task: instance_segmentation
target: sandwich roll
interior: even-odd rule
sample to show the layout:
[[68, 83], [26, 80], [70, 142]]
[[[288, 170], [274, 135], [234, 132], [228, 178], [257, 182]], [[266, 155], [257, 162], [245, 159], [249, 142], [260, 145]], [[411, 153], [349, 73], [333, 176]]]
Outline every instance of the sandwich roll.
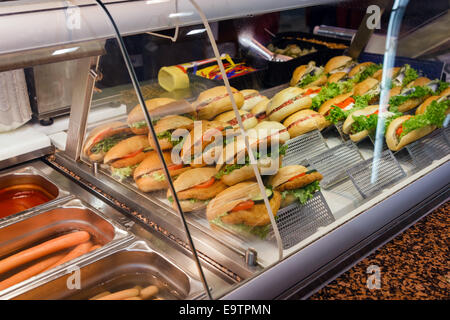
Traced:
[[[256, 182], [242, 182], [231, 187], [219, 193], [214, 199], [210, 201], [207, 207], [206, 213], [208, 221], [212, 221], [219, 219], [221, 223], [232, 225], [243, 225], [252, 227], [265, 226], [270, 224], [270, 218], [266, 207], [262, 199], [260, 188]], [[278, 212], [281, 202], [281, 194], [277, 191], [270, 191], [270, 197], [269, 202], [274, 216]]]
[[[135, 134], [139, 135], [148, 133], [148, 129], [144, 113], [142, 109], [140, 104], [138, 104], [129, 112], [127, 120], [128, 125]], [[150, 99], [145, 101], [146, 108], [149, 112], [160, 107], [176, 101], [176, 100], [168, 98], [156, 98]]]
[[288, 117], [282, 124], [287, 128], [291, 138], [293, 138], [302, 134], [312, 131], [316, 129], [320, 131], [325, 128], [328, 124], [328, 122], [323, 115], [317, 112], [307, 109], [309, 110], [302, 110]]
[[[174, 187], [181, 206], [184, 212], [188, 212], [205, 208], [208, 202], [218, 194], [227, 188], [224, 183], [214, 177], [217, 172], [216, 172], [215, 168], [206, 167], [204, 168], [196, 168], [188, 170], [180, 174], [178, 178], [174, 182]], [[176, 205], [171, 197], [172, 193], [168, 189], [167, 196], [172, 203], [175, 209]]]
[[352, 90], [350, 92], [342, 94], [339, 95], [333, 98], [328, 100], [321, 105], [318, 111], [321, 115], [326, 116], [328, 115], [331, 109], [331, 108], [335, 106], [340, 107], [344, 110], [349, 110], [353, 108], [355, 101], [352, 97], [354, 95]]
[[[219, 134], [224, 139], [228, 129], [232, 130], [232, 126], [225, 122], [219, 121], [208, 121], [202, 120], [200, 123], [197, 121], [193, 129], [189, 132], [189, 136], [187, 136], [181, 150], [181, 154], [180, 155], [184, 163], [188, 163], [193, 167], [201, 167], [206, 165], [206, 164], [203, 158], [203, 153], [199, 154], [195, 154], [195, 152], [204, 152], [207, 146], [214, 143]], [[210, 156], [215, 158], [214, 147]], [[199, 162], [198, 157], [202, 157]]]
[[425, 77], [420, 77], [415, 80], [410, 82], [410, 83], [406, 85], [406, 88], [411, 88], [417, 86], [424, 86], [430, 83], [432, 81], [429, 78]]
[[289, 133], [284, 125], [279, 122], [275, 121], [263, 121], [249, 131], [248, 133], [250, 137], [255, 137], [259, 139], [264, 139], [269, 136], [278, 135], [278, 139], [282, 145], [290, 139]]
[[[389, 78], [391, 78], [391, 79], [397, 76], [401, 69], [400, 67], [394, 67], [389, 70]], [[381, 82], [382, 78], [382, 70], [384, 69], [379, 69], [381, 70], [377, 70], [371, 77]]]
[[353, 116], [357, 117], [362, 115], [366, 116], [370, 116], [370, 115], [378, 112], [379, 105], [372, 105], [363, 109], [352, 112], [346, 119], [343, 124], [342, 129], [342, 131], [346, 134], [348, 134], [350, 138], [353, 142], [357, 142], [369, 135], [369, 134], [368, 130], [363, 130], [359, 132], [353, 133], [351, 132], [354, 121], [355, 123]]
[[312, 86], [321, 86], [327, 82], [327, 77], [323, 72], [322, 68], [316, 67], [315, 62], [311, 61], [306, 65], [302, 65], [296, 68], [293, 73], [292, 77], [290, 81], [290, 86], [298, 86], [302, 88], [308, 88]]
[[327, 74], [332, 74], [338, 72], [344, 72], [348, 73], [356, 64], [357, 63], [353, 61], [351, 57], [347, 56], [338, 56], [331, 58], [326, 64], [323, 71]]
[[104, 163], [109, 165], [114, 168], [118, 168], [130, 166], [141, 162], [146, 156], [144, 150], [150, 147], [147, 139], [145, 135], [138, 135], [121, 141], [109, 150], [106, 154], [104, 158]]
[[373, 78], [369, 77], [368, 78], [357, 84], [354, 88], [354, 95], [359, 96], [361, 96], [365, 94], [370, 90], [378, 86], [379, 82], [379, 81]]
[[[194, 121], [188, 117], [177, 115], [171, 115], [165, 117], [161, 119], [154, 125], [154, 129], [158, 139], [158, 141], [162, 150], [167, 150], [172, 148], [178, 141], [173, 141], [171, 134], [177, 129], [182, 129], [191, 130], [194, 125]], [[156, 149], [156, 145], [150, 132], [148, 135], [148, 140], [152, 148]]]
[[394, 87], [389, 90], [389, 97], [400, 95], [402, 90], [402, 87], [398, 86]]
[[[431, 103], [433, 101], [441, 102], [450, 100], [450, 88], [446, 88], [448, 89], [443, 90], [439, 96], [432, 96], [428, 98], [417, 108], [415, 113], [416, 115], [425, 113], [425, 112], [427, 108]], [[447, 109], [446, 116], [450, 113], [450, 109]]]
[[[210, 120], [219, 114], [233, 109], [231, 100], [228, 94], [227, 90], [225, 86], [219, 86], [203, 91], [198, 97], [194, 105], [197, 115], [198, 119], [203, 120]], [[231, 87], [234, 99], [238, 108], [242, 107], [244, 103], [244, 97], [242, 93], [235, 88]]]
[[[154, 191], [168, 188], [168, 182], [166, 179], [162, 164], [156, 151], [152, 151], [139, 165], [134, 171], [133, 177], [139, 189], [144, 192]], [[172, 179], [190, 168], [180, 164], [173, 164], [170, 151], [163, 152], [163, 156], [169, 170]]]
[[[257, 125], [258, 121], [254, 114], [243, 110], [239, 110], [239, 114], [241, 115], [241, 120], [243, 123], [244, 129], [247, 130]], [[234, 110], [233, 110], [226, 112], [219, 115], [214, 119], [214, 121], [218, 121], [225, 122], [234, 127], [235, 128], [239, 128], [239, 124], [237, 118], [236, 118]]]
[[251, 113], [254, 114], [258, 121], [259, 122], [266, 120], [267, 116], [266, 109], [267, 111], [267, 106], [270, 100], [266, 97], [259, 102], [252, 108]]
[[364, 63], [360, 63], [353, 67], [348, 73], [348, 77], [352, 78], [353, 77], [358, 74], [362, 72], [368, 67], [375, 64], [372, 62], [362, 62]]
[[89, 158], [90, 161], [99, 162], [103, 160], [106, 153], [116, 144], [122, 140], [126, 139], [132, 135], [130, 128], [125, 124], [121, 122], [116, 121], [99, 126], [95, 128], [90, 132], [85, 141], [83, 148], [83, 152], [85, 156]]
[[250, 89], [246, 89], [240, 91], [244, 98], [244, 103], [242, 107], [241, 106], [241, 110], [247, 111], [251, 111], [251, 109], [257, 105], [260, 102], [268, 98], [260, 94], [257, 90]]
[[300, 110], [307, 109], [312, 105], [312, 100], [310, 96], [305, 96], [304, 94], [307, 89], [302, 89], [295, 87], [289, 87], [277, 93], [270, 101], [267, 106], [267, 111], [266, 109], [267, 117], [272, 121], [281, 121], [290, 115]]
[[[270, 178], [268, 183], [276, 190], [282, 193], [282, 201], [281, 206], [284, 207], [297, 200], [302, 204], [306, 203], [310, 199], [311, 199], [314, 193], [320, 189], [317, 182], [322, 180], [323, 176], [315, 170], [310, 170], [303, 166], [299, 165], [289, 165], [279, 169], [277, 174], [271, 177]], [[298, 199], [295, 195], [297, 191], [310, 185], [315, 183], [314, 187], [303, 190], [303, 197]]]
[[348, 75], [346, 72], [342, 72], [336, 72], [332, 74], [327, 78], [327, 82], [330, 83], [335, 83], [342, 82], [348, 80]]
[[[415, 108], [424, 102], [430, 95], [427, 90], [423, 92], [424, 88], [433, 90], [437, 90], [438, 84], [437, 82], [424, 77], [421, 77], [412, 82], [403, 89], [402, 89], [398, 95], [398, 99], [402, 99], [404, 97], [408, 99], [399, 104], [394, 102], [395, 106], [399, 112], [406, 112]], [[418, 93], [417, 94], [417, 90], [422, 90], [422, 94]], [[397, 96], [392, 99], [397, 99]], [[414, 94], [411, 98], [410, 96]], [[392, 102], [391, 105], [392, 108]]]
[[432, 101], [438, 100], [441, 97], [437, 96], [430, 96], [432, 97], [428, 97], [416, 110], [415, 113], [416, 115], [421, 114], [423, 114], [426, 110], [426, 108], [430, 105]]
[[[217, 162], [216, 167], [217, 174], [216, 177], [221, 179], [226, 185], [230, 186], [246, 180], [255, 179], [255, 172], [246, 155], [248, 155], [244, 139], [243, 138], [237, 139], [232, 143], [227, 144], [224, 148]], [[250, 147], [255, 156], [256, 166], [260, 174], [265, 175], [279, 168], [281, 162], [280, 159], [281, 146], [278, 139], [278, 157], [274, 154], [270, 156], [266, 155], [271, 152], [271, 147], [277, 144], [273, 143], [277, 137], [275, 136], [269, 136], [263, 139], [257, 139], [253, 136], [249, 136]]]
[[397, 118], [392, 121], [389, 125], [386, 131], [386, 142], [388, 147], [393, 151], [397, 151], [409, 144], [429, 134], [436, 129], [436, 125], [428, 125], [412, 131], [400, 138], [402, 131], [402, 126], [403, 122], [413, 117], [409, 115], [405, 115]]

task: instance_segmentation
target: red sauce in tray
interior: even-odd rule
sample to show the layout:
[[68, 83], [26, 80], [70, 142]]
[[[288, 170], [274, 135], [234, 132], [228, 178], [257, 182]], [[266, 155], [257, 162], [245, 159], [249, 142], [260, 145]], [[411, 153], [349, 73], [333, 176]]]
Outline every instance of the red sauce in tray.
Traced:
[[0, 190], [0, 219], [36, 206], [47, 202], [54, 198], [44, 190], [37, 186], [19, 186], [21, 185], [5, 188]]

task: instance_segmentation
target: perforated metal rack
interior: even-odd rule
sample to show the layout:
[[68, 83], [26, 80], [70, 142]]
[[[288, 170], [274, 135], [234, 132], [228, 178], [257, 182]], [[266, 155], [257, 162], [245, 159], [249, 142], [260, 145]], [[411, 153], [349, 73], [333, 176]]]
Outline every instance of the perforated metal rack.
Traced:
[[376, 165], [377, 172], [377, 179], [373, 184], [371, 181], [372, 173], [374, 168], [373, 163], [373, 158], [364, 161], [346, 170], [355, 186], [364, 198], [371, 196], [380, 191], [385, 187], [398, 181], [406, 176], [406, 174], [390, 150], [386, 150], [381, 153], [379, 160]]
[[[368, 135], [368, 136], [373, 145], [375, 146], [375, 139], [373, 135], [371, 134]], [[386, 143], [385, 139], [383, 139], [383, 143], [382, 148], [383, 151], [388, 149], [388, 147]]]
[[295, 245], [316, 232], [319, 227], [323, 227], [335, 221], [335, 219], [321, 192], [319, 191], [305, 205], [301, 205], [297, 202], [279, 210], [277, 214], [277, 224], [283, 244], [283, 248], [287, 249]]
[[443, 132], [445, 138], [450, 145], [450, 125], [448, 125], [440, 130], [444, 131]]
[[307, 160], [310, 166], [315, 169], [323, 175], [323, 178], [320, 184], [324, 188], [328, 188], [331, 186], [348, 178], [346, 170], [352, 166], [364, 160], [358, 149], [352, 141], [347, 141], [345, 143], [332, 148], [318, 155]]
[[422, 168], [430, 164], [435, 160], [439, 160], [450, 153], [450, 146], [448, 138], [446, 135], [446, 130], [442, 129], [443, 130], [436, 130], [430, 134], [406, 146], [406, 148], [412, 159], [416, 167]]
[[319, 130], [315, 130], [310, 132], [296, 137], [287, 141], [288, 148], [284, 157], [282, 161], [282, 166], [297, 164], [306, 165], [308, 164], [306, 158], [315, 156], [329, 149], [322, 135]]
[[335, 124], [334, 125], [334, 126], [338, 132], [341, 138], [344, 142], [350, 140], [349, 136], [342, 132], [343, 123], [345, 122], [341, 121]]

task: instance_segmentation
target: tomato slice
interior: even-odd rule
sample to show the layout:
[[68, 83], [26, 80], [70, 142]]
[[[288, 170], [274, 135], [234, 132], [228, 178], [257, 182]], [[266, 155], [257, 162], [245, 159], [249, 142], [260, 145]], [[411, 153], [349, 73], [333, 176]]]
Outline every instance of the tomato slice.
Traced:
[[183, 164], [173, 164], [169, 166], [168, 167], [169, 172], [171, 170], [177, 170], [182, 168], [183, 166]]
[[121, 158], [124, 159], [125, 159], [133, 157], [137, 155], [143, 151], [145, 149], [143, 148], [142, 148], [138, 150], [123, 157]]
[[308, 89], [307, 90], [304, 95], [307, 96], [315, 93], [319, 93], [321, 90], [321, 88], [314, 90], [310, 88]]
[[342, 109], [343, 109], [351, 103], [354, 103], [355, 102], [354, 98], [350, 97], [341, 102], [335, 105], [337, 106]]
[[401, 125], [396, 131], [396, 135], [399, 136], [400, 136], [403, 131], [403, 127]]
[[215, 180], [214, 176], [213, 178], [212, 176], [211, 179], [201, 184], [194, 186], [194, 188], [207, 188], [214, 184]]
[[306, 173], [305, 171], [304, 173], [302, 173], [293, 177], [288, 180], [289, 181], [291, 181], [299, 177], [301, 177], [307, 174]]
[[246, 210], [252, 208], [254, 204], [254, 202], [255, 201], [249, 200], [242, 202], [236, 206], [230, 211], [233, 212], [234, 212], [242, 210]]

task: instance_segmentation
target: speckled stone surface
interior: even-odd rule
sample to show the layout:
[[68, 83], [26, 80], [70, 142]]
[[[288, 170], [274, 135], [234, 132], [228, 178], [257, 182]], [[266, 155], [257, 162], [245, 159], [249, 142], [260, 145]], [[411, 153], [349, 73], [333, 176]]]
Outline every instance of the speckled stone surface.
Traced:
[[[340, 299], [352, 300], [359, 299], [440, 299], [450, 299], [450, 201], [431, 213], [404, 232], [379, 249], [313, 295], [310, 299], [317, 300]], [[368, 267], [372, 265], [379, 266], [380, 276], [379, 289], [369, 289], [366, 281], [375, 279], [375, 273], [367, 273]], [[372, 282], [374, 287], [376, 282]]]

